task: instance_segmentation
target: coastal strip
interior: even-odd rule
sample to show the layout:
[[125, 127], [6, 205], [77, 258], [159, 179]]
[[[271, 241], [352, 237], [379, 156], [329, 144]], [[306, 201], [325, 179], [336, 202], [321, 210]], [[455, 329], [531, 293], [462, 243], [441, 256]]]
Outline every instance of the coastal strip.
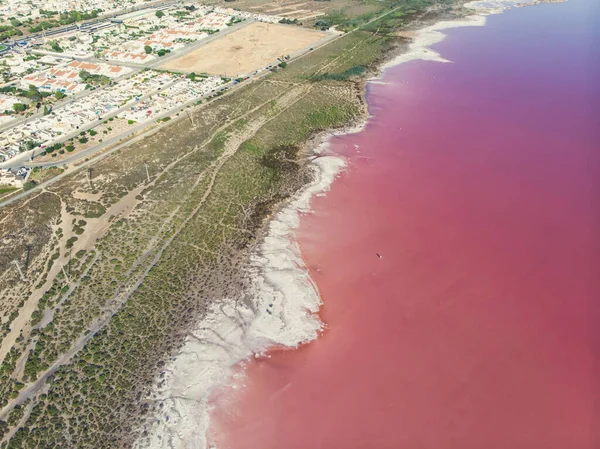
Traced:
[[[165, 367], [161, 383], [153, 399], [164, 402], [149, 439], [138, 441], [138, 448], [156, 448], [207, 447], [206, 435], [209, 427], [210, 398], [215, 389], [228, 380], [232, 369], [238, 363], [251, 357], [261, 358], [268, 349], [275, 346], [292, 348], [316, 339], [323, 325], [316, 314], [321, 304], [320, 297], [302, 261], [299, 249], [293, 238], [293, 233], [299, 224], [300, 214], [310, 212], [310, 198], [326, 191], [346, 165], [341, 157], [322, 154], [313, 162], [314, 180], [297, 194], [269, 223], [268, 232], [258, 250], [252, 257], [246, 274], [251, 280], [251, 285], [244, 296], [215, 302], [197, 329], [189, 335], [184, 345], [171, 363]], [[327, 141], [316, 150], [320, 153], [326, 151]]]
[[[272, 267], [271, 254], [261, 252], [271, 229], [270, 221], [297, 198], [296, 192], [313, 183], [308, 175], [323, 161], [332, 161], [324, 154], [315, 159], [305, 142], [321, 132], [363, 122], [367, 114], [364, 99], [365, 79], [376, 72], [380, 64], [408, 45], [399, 32], [466, 15], [464, 9], [439, 3], [429, 9], [418, 0], [389, 4], [373, 14], [346, 23], [347, 33], [266, 76], [225, 96], [215, 98], [204, 107], [190, 110], [189, 120], [173, 120], [153, 134], [63, 177], [44, 190], [0, 209], [3, 233], [0, 239], [0, 278], [5, 338], [34, 288], [45, 292], [13, 342], [6, 338], [7, 354], [0, 368], [5, 380], [0, 386], [0, 434], [7, 449], [47, 447], [127, 447], [154, 438], [155, 430], [177, 436], [168, 443], [186, 445], [184, 423], [196, 433], [204, 421], [206, 402], [199, 400], [193, 416], [178, 417], [186, 410], [167, 412], [171, 405], [159, 398], [170, 394], [165, 387], [173, 373], [182, 379], [175, 364], [187, 341], [205, 337], [221, 309], [242, 326], [241, 336], [252, 330], [249, 343], [223, 352], [220, 358], [234, 354], [225, 366], [245, 355], [248, 361], [264, 347], [285, 344], [292, 348], [318, 334], [321, 323], [314, 314], [320, 301], [315, 288], [301, 302], [282, 298], [277, 310], [256, 298], [263, 286], [284, 295], [272, 285], [290, 272], [287, 265]], [[275, 328], [289, 318], [283, 311], [283, 303], [303, 321], [296, 334], [279, 329], [274, 336], [265, 332], [265, 321], [252, 322], [260, 314]], [[293, 244], [282, 260], [299, 267], [300, 286], [311, 284]], [[160, 428], [160, 416], [182, 424]], [[219, 383], [227, 382], [229, 369]], [[185, 366], [193, 374], [195, 365]]]
[[[269, 223], [264, 238], [251, 258], [246, 274], [251, 280], [251, 286], [242, 298], [228, 298], [217, 302], [165, 369], [155, 390], [154, 400], [164, 403], [148, 436], [137, 441], [137, 448], [212, 448], [208, 433], [210, 425], [211, 397], [219, 387], [230, 384], [243, 388], [243, 371], [233, 370], [241, 362], [268, 356], [268, 349], [278, 347], [295, 348], [318, 337], [325, 324], [320, 321], [317, 314], [321, 301], [317, 288], [309, 276], [294, 238], [294, 230], [298, 227], [301, 214], [309, 213], [311, 197], [326, 193], [338, 174], [346, 168], [345, 159], [327, 152], [329, 139], [337, 135], [359, 132], [367, 124], [366, 120], [356, 127], [321, 135], [317, 143], [312, 146], [315, 157], [312, 163], [314, 179], [291, 200], [287, 202]], [[511, 7], [524, 6], [526, 2], [508, 1], [474, 2], [464, 5], [474, 13], [454, 20], [442, 20], [400, 35], [412, 39], [404, 52], [380, 64], [381, 70], [414, 60], [450, 62], [430, 47], [446, 38], [444, 31], [453, 28], [486, 25], [486, 15], [499, 13]], [[379, 74], [368, 82], [378, 82]]]

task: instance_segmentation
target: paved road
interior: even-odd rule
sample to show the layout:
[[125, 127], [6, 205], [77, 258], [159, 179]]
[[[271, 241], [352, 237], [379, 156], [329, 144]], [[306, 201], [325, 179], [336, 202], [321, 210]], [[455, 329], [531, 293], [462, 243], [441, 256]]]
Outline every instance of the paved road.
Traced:
[[[173, 52], [162, 58], [158, 58], [150, 63], [145, 65], [130, 63], [122, 63], [94, 58], [82, 58], [76, 57], [72, 59], [100, 63], [109, 63], [115, 65], [120, 65], [129, 67], [138, 71], [145, 68], [155, 68], [172, 60], [180, 57], [220, 37], [224, 36], [256, 22], [256, 20], [246, 20], [194, 43], [179, 50]], [[22, 153], [7, 161], [0, 163], [0, 168], [7, 168], [12, 167], [17, 168], [29, 160], [36, 150]], [[100, 90], [99, 88], [94, 90], [85, 90], [53, 104], [53, 112], [65, 106]], [[43, 116], [43, 110], [39, 110], [41, 111], [26, 118], [0, 125], [0, 133], [18, 126], [26, 124], [38, 118]], [[85, 130], [90, 129], [98, 125], [100, 123], [93, 122], [83, 126], [67, 136], [63, 136], [60, 140], [65, 141]], [[138, 72], [135, 71], [114, 80], [118, 81], [135, 75]], [[117, 114], [114, 112], [102, 118], [108, 118]], [[112, 86], [107, 86], [101, 89], [105, 90], [113, 88]], [[119, 111], [126, 109], [122, 107]]]
[[[188, 116], [184, 113], [170, 121], [162, 123], [146, 131], [131, 139], [127, 139], [132, 135], [155, 123], [156, 120], [169, 116], [175, 113], [179, 110], [183, 110], [188, 106], [195, 104], [200, 99], [205, 97], [197, 97], [173, 109], [156, 116], [153, 120], [136, 125], [127, 130], [127, 132], [106, 140], [99, 144], [88, 148], [59, 161], [53, 162], [34, 163], [34, 162], [25, 163], [25, 166], [32, 167], [40, 167], [45, 168], [61, 166], [70, 164], [84, 158], [91, 157], [90, 159], [77, 166], [72, 171], [68, 169], [64, 172], [34, 188], [20, 193], [0, 202], [0, 207], [6, 206], [34, 193], [39, 192], [48, 186], [68, 176], [75, 171], [93, 164], [105, 157], [119, 150], [143, 139], [153, 134], [172, 122], [183, 119], [189, 120]], [[108, 151], [92, 156], [114, 144], [119, 144]], [[232, 83], [222, 86], [225, 87], [230, 86]], [[226, 94], [235, 90], [231, 89]]]
[[[24, 165], [28, 167], [39, 167], [46, 168], [61, 165], [67, 165], [94, 154], [101, 151], [106, 148], [119, 142], [124, 140], [142, 130], [154, 124], [158, 120], [185, 110], [187, 106], [190, 106], [205, 98], [213, 93], [209, 93], [201, 97], [197, 97], [187, 102], [153, 117], [152, 119], [130, 127], [125, 132], [108, 139], [97, 145], [88, 148], [77, 153], [71, 155], [59, 161], [37, 162], [29, 162]], [[225, 88], [230, 87], [232, 82], [222, 86]], [[184, 118], [189, 119], [184, 112]], [[131, 143], [131, 141], [124, 143], [127, 144]]]
[[[77, 129], [67, 134], [61, 136], [61, 138], [57, 140], [63, 142], [76, 137], [82, 132], [89, 130], [98, 126], [105, 120], [112, 118], [124, 111], [128, 109], [135, 104], [146, 99], [171, 86], [180, 80], [176, 79], [161, 86], [160, 89], [154, 90], [136, 100], [130, 101], [121, 107], [113, 110], [109, 113], [103, 115], [97, 120], [82, 125]], [[42, 150], [36, 147], [36, 149], [24, 152], [0, 164], [0, 168], [6, 168], [10, 167], [15, 168], [26, 166], [40, 166], [30, 162], [37, 152], [38, 155]], [[54, 165], [62, 164], [64, 162], [60, 161], [53, 164]], [[54, 143], [49, 142], [48, 146]]]
[[133, 7], [115, 11], [100, 16], [95, 20], [93, 20], [76, 24], [72, 24], [57, 28], [54, 28], [43, 33], [37, 33], [20, 37], [15, 37], [14, 41], [21, 42], [27, 42], [49, 36], [53, 36], [72, 31], [82, 26], [99, 24], [103, 22], [108, 22], [110, 18], [115, 18], [119, 16], [131, 13], [136, 11], [173, 4], [180, 3], [180, 0], [159, 0], [152, 2], [144, 3]]
[[[62, 179], [75, 171], [88, 166], [116, 151], [141, 140], [153, 134], [170, 122], [162, 123], [131, 139], [127, 139], [130, 135], [140, 131], [154, 123], [160, 118], [172, 115], [177, 111], [195, 103], [204, 96], [192, 100], [177, 108], [156, 116], [153, 121], [141, 123], [129, 129], [126, 133], [107, 139], [101, 143], [72, 155], [60, 161], [39, 163], [30, 162], [31, 152], [22, 153], [25, 160], [21, 160], [21, 155], [17, 156], [21, 162], [14, 158], [6, 162], [4, 166], [10, 161], [12, 167], [40, 167], [45, 168], [59, 166], [67, 166], [79, 160], [89, 157], [91, 158], [72, 170], [68, 170], [57, 176], [30, 190], [21, 192], [0, 202], [0, 207], [11, 204], [41, 190], [47, 186]], [[298, 59], [344, 36], [341, 34], [332, 36], [308, 47], [293, 57], [291, 61]], [[248, 81], [235, 85], [231, 82], [222, 86], [228, 88], [224, 95], [228, 95], [249, 82], [255, 81], [269, 75], [269, 71], [263, 69], [256, 75], [252, 75]], [[125, 141], [108, 151], [96, 154], [111, 146], [125, 139]], [[173, 117], [174, 120], [188, 119], [187, 114], [182, 114], [178, 117]]]

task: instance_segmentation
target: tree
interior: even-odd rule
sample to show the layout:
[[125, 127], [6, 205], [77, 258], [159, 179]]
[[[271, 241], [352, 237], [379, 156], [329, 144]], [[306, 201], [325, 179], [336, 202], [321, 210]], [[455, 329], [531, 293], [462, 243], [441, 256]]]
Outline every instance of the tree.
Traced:
[[60, 46], [56, 40], [53, 41], [51, 41], [50, 44], [51, 47], [54, 52], [58, 52], [61, 53], [65, 51]]
[[13, 106], [14, 111], [18, 113], [21, 112], [23, 112], [26, 108], [24, 104], [20, 103], [15, 103]]
[[192, 72], [188, 74], [187, 77], [189, 79], [192, 81], [195, 81], [196, 77], [196, 76], [195, 72]]
[[144, 49], [146, 53], [147, 54], [151, 54], [152, 52], [152, 47], [147, 45], [145, 47], [144, 45]]
[[84, 82], [91, 77], [91, 74], [87, 71], [85, 70], [81, 70], [79, 74], [79, 76]]
[[66, 94], [59, 90], [57, 90], [54, 95], [57, 100], [60, 100], [66, 97]]
[[48, 114], [49, 113], [48, 108], [45, 104], [44, 106], [43, 110], [43, 114], [44, 116]]
[[26, 95], [26, 97], [32, 100], [37, 101], [41, 99], [41, 95], [38, 90], [35, 86], [30, 84], [28, 90], [25, 95]]
[[287, 66], [287, 63], [285, 61], [281, 61], [283, 62], [280, 62], [279, 67], [284, 68], [288, 67]]
[[329, 23], [323, 20], [319, 20], [315, 22], [314, 26], [318, 28], [321, 28], [321, 30], [325, 30], [329, 29], [330, 25]]
[[164, 17], [165, 13], [162, 11], [156, 11], [156, 14], [155, 12], [156, 17], [160, 19], [160, 18]]
[[[26, 191], [30, 190], [36, 186], [36, 183], [33, 181], [27, 181], [23, 186], [23, 190]], [[18, 392], [17, 395], [18, 397]]]

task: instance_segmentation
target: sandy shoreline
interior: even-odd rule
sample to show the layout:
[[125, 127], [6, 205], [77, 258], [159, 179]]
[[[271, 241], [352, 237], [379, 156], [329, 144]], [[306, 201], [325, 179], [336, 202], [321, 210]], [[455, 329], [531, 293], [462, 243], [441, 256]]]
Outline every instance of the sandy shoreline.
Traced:
[[[314, 180], [283, 206], [268, 225], [266, 235], [251, 258], [247, 275], [252, 279], [251, 289], [242, 298], [227, 298], [215, 304], [175, 357], [168, 363], [158, 382], [153, 399], [163, 403], [149, 436], [138, 441], [136, 448], [184, 448], [203, 449], [211, 447], [206, 439], [209, 428], [210, 398], [215, 389], [229, 381], [232, 367], [249, 358], [265, 356], [268, 349], [274, 346], [296, 347], [317, 338], [323, 325], [316, 315], [321, 304], [317, 288], [309, 276], [294, 238], [294, 231], [299, 225], [300, 214], [310, 212], [311, 197], [325, 193], [346, 165], [344, 158], [327, 154], [328, 142], [335, 135], [360, 132], [368, 122], [368, 118], [358, 125], [341, 130], [326, 132], [316, 137], [313, 148], [316, 157], [311, 164], [315, 174]], [[489, 0], [468, 3], [464, 6], [475, 11], [472, 15], [453, 21], [441, 21], [416, 31], [406, 51], [381, 66], [381, 72], [392, 66], [418, 59], [442, 62], [450, 62], [428, 47], [445, 39], [443, 30], [467, 26], [483, 26], [486, 21], [485, 15], [501, 12], [511, 7], [537, 3], [514, 0]], [[368, 82], [377, 82], [379, 75]]]

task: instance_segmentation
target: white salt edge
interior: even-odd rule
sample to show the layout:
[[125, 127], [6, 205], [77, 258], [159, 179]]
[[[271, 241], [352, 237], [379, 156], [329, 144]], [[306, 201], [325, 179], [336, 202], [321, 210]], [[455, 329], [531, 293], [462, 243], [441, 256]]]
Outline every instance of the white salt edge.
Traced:
[[[278, 346], [294, 347], [315, 339], [325, 326], [314, 313], [318, 311], [321, 304], [318, 292], [303, 263], [298, 246], [293, 239], [293, 230], [299, 226], [300, 213], [310, 212], [311, 198], [328, 190], [335, 178], [347, 166], [343, 158], [322, 154], [313, 161], [316, 175], [314, 182], [302, 190], [269, 224], [268, 232], [257, 253], [251, 257], [252, 298], [245, 301], [231, 298], [216, 302], [173, 360], [166, 367], [164, 386], [155, 389], [155, 400], [163, 400], [164, 406], [158, 414], [147, 438], [140, 438], [135, 444], [135, 448], [208, 449], [207, 434], [209, 427], [210, 397], [215, 388], [231, 381], [231, 368], [246, 359], [269, 357], [265, 352], [269, 347]], [[386, 64], [383, 69], [417, 59], [444, 62], [449, 62], [428, 47], [443, 40], [446, 36], [440, 31], [452, 28], [468, 26], [483, 26], [486, 20], [484, 15], [498, 13], [510, 7], [535, 3], [522, 0], [486, 0], [464, 4], [478, 13], [457, 21], [443, 21], [417, 31], [408, 51]], [[361, 131], [366, 123], [353, 129], [330, 134], [348, 134]], [[314, 150], [321, 154], [328, 145], [326, 140]]]
[[139, 448], [186, 448], [203, 449], [207, 447], [206, 434], [209, 423], [209, 397], [214, 388], [226, 382], [234, 365], [250, 357], [260, 358], [266, 349], [275, 345], [293, 347], [316, 338], [323, 325], [315, 314], [319, 309], [321, 301], [317, 291], [305, 268], [297, 245], [290, 237], [299, 224], [299, 213], [310, 212], [310, 201], [313, 195], [329, 188], [336, 176], [345, 166], [345, 161], [339, 157], [321, 155], [313, 162], [315, 169], [315, 180], [298, 194], [269, 224], [268, 232], [257, 253], [251, 257], [250, 273], [253, 293], [249, 301], [230, 299], [217, 301], [194, 333], [190, 336], [175, 358], [165, 369], [167, 373], [165, 385], [156, 391], [156, 395], [165, 405], [157, 418], [148, 441], [141, 439], [135, 444]]

